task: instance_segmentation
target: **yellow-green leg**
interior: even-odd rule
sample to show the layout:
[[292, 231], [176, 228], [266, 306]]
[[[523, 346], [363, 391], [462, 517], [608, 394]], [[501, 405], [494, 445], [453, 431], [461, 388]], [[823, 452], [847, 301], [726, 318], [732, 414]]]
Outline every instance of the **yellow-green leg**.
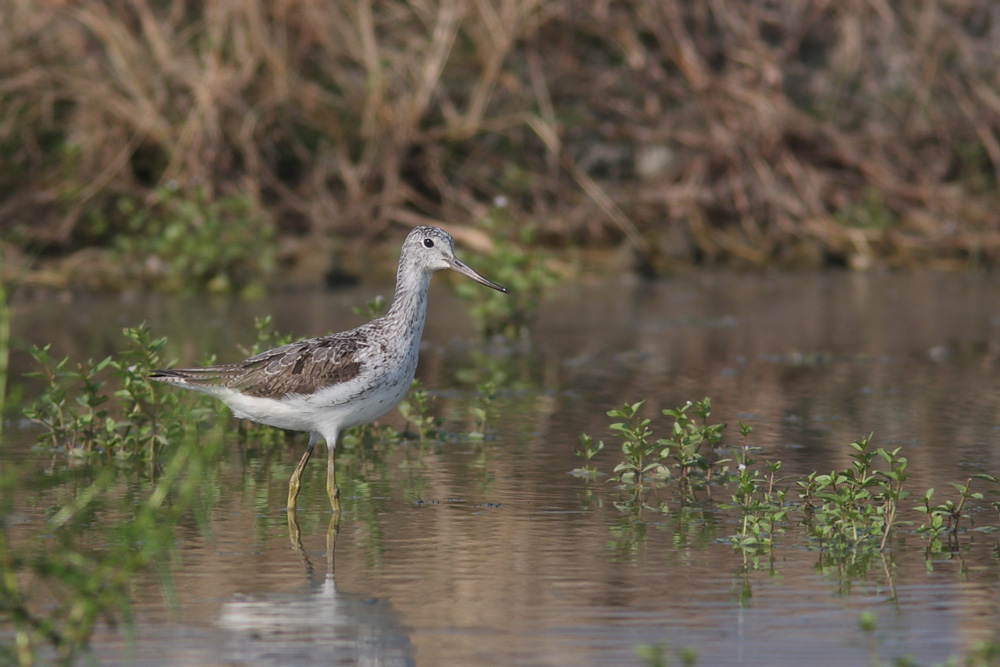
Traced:
[[312, 454], [316, 442], [318, 438], [315, 434], [311, 434], [309, 443], [306, 450], [295, 469], [290, 479], [287, 506], [288, 509], [294, 511], [296, 508], [297, 497], [301, 486], [301, 475]]
[[335, 440], [332, 444], [328, 442], [327, 488], [329, 498], [334, 514], [339, 514], [340, 510], [340, 492], [335, 480]]

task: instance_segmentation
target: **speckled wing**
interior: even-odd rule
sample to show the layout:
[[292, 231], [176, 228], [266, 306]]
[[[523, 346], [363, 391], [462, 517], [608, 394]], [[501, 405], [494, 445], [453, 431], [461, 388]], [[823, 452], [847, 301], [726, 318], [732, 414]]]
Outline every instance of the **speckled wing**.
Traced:
[[359, 345], [356, 339], [331, 336], [291, 344], [260, 354], [242, 363], [243, 372], [226, 383], [230, 387], [248, 396], [278, 399], [290, 394], [312, 394], [319, 390], [351, 380], [360, 374], [362, 364], [358, 357]]
[[360, 374], [362, 362], [359, 356], [359, 343], [357, 339], [334, 336], [328, 336], [290, 344], [267, 351], [238, 363], [191, 369], [174, 369], [154, 372], [151, 378], [194, 389], [206, 390], [211, 387], [226, 387], [252, 397], [278, 399], [291, 394], [307, 395], [328, 387], [351, 380]]

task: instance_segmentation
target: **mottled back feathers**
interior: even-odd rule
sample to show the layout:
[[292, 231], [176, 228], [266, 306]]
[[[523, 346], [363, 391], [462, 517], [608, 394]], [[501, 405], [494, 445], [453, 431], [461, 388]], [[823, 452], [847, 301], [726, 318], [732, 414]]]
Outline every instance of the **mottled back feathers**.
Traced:
[[362, 363], [358, 356], [362, 342], [355, 337], [327, 336], [290, 344], [264, 352], [241, 362], [202, 368], [164, 370], [155, 372], [151, 378], [183, 385], [208, 387], [223, 386], [253, 397], [279, 399], [290, 394], [311, 394], [320, 389], [352, 380], [362, 372]]

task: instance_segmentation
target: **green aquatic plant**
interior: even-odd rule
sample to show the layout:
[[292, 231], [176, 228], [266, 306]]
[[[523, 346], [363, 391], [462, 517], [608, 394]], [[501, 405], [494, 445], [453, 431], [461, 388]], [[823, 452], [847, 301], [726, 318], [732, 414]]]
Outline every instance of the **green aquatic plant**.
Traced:
[[[995, 640], [973, 642], [963, 650], [959, 656], [952, 655], [944, 663], [933, 663], [933, 667], [996, 667], [1000, 662], [1000, 644]], [[896, 658], [890, 663], [880, 659], [880, 635], [877, 631], [878, 627], [878, 617], [873, 611], [863, 611], [858, 618], [858, 627], [865, 636], [871, 656], [869, 664], [876, 666], [893, 664], [898, 667], [905, 667], [920, 665], [911, 655], [904, 655]]]
[[[899, 502], [910, 494], [902, 489], [906, 477], [907, 459], [900, 455], [900, 448], [889, 451], [871, 446], [872, 434], [850, 443], [852, 463], [848, 469], [813, 476], [814, 487], [809, 490], [810, 498], [817, 502], [810, 509], [809, 533], [824, 547], [840, 551], [876, 544], [878, 549], [884, 549], [896, 519]], [[887, 470], [877, 469], [874, 464], [879, 458], [889, 466]]]
[[[356, 449], [363, 457], [366, 452], [376, 452], [386, 447], [397, 445], [403, 440], [403, 434], [398, 431], [388, 424], [381, 424], [373, 422], [356, 426], [345, 430], [344, 434], [340, 439], [338, 452]], [[279, 429], [270, 429], [280, 433], [288, 433]]]
[[488, 425], [492, 418], [495, 408], [494, 404], [498, 394], [499, 383], [504, 382], [501, 374], [499, 377], [493, 377], [477, 386], [475, 403], [469, 408], [469, 414], [476, 421], [468, 436], [471, 440], [483, 440], [486, 436]]
[[649, 426], [651, 419], [639, 417], [638, 413], [644, 401], [631, 404], [625, 403], [621, 407], [608, 411], [608, 416], [624, 420], [610, 424], [610, 428], [618, 433], [621, 440], [621, 448], [625, 458], [615, 466], [614, 472], [622, 484], [633, 487], [637, 498], [643, 487], [644, 478], [664, 473], [665, 468], [654, 455], [658, 445], [652, 441], [652, 432]]
[[591, 466], [592, 461], [603, 449], [606, 444], [602, 441], [594, 442], [593, 438], [585, 433], [580, 434], [581, 448], [574, 450], [574, 454], [584, 459], [584, 466], [574, 469], [571, 473], [578, 476], [595, 477], [600, 474], [596, 468]]
[[[74, 455], [88, 455], [99, 451], [107, 455], [130, 456], [148, 455], [152, 460], [158, 450], [167, 444], [178, 427], [178, 421], [160, 419], [162, 412], [169, 414], [177, 407], [177, 398], [168, 396], [158, 398], [148, 378], [150, 372], [163, 363], [159, 353], [167, 343], [165, 338], [153, 339], [147, 326], [122, 329], [127, 345], [120, 355], [71, 364], [69, 358], [56, 359], [51, 356], [50, 346], [31, 348], [30, 352], [40, 370], [26, 375], [44, 380], [45, 385], [37, 399], [24, 409], [24, 415], [43, 428], [37, 438], [44, 447], [63, 450]], [[118, 399], [112, 404], [108, 403], [111, 397]]]
[[478, 225], [488, 233], [493, 245], [489, 253], [472, 253], [471, 261], [484, 273], [509, 289], [510, 294], [488, 293], [464, 282], [456, 286], [456, 293], [475, 302], [470, 311], [484, 336], [501, 335], [512, 338], [523, 335], [534, 321], [544, 293], [557, 282], [557, 275], [549, 267], [548, 257], [538, 248], [534, 227], [515, 222], [506, 204], [501, 202], [490, 209]]
[[[848, 444], [850, 466], [824, 474], [816, 471], [801, 476], [783, 476], [781, 460], [758, 460], [760, 448], [748, 442], [752, 428], [740, 421], [741, 442], [730, 459], [710, 459], [702, 453], [705, 449], [719, 449], [724, 426], [710, 424], [711, 403], [708, 398], [696, 403], [689, 402], [679, 408], [662, 412], [672, 420], [671, 437], [652, 444], [651, 419], [639, 417], [642, 401], [608, 411], [608, 415], [619, 420], [610, 426], [620, 437], [623, 457], [613, 470], [621, 487], [635, 490], [631, 501], [615, 504], [625, 511], [642, 506], [640, 491], [653, 479], [652, 487], [676, 486], [683, 505], [698, 501], [696, 491], [719, 486], [728, 489], [729, 499], [718, 507], [739, 512], [737, 528], [728, 540], [748, 558], [773, 550], [776, 538], [796, 526], [796, 533], [817, 544], [826, 560], [842, 565], [847, 558], [867, 560], [884, 553], [899, 522], [900, 506], [911, 494], [905, 485], [908, 475], [908, 461], [900, 448], [888, 449], [874, 446], [871, 434]], [[969, 500], [982, 501], [985, 495], [971, 488], [974, 479], [1000, 485], [995, 476], [981, 474], [970, 477], [964, 484], [952, 483], [960, 495], [959, 500], [932, 505], [933, 488], [924, 493], [922, 505], [915, 508], [927, 515], [927, 521], [916, 530], [928, 541], [928, 553], [942, 550], [941, 538], [947, 535], [952, 545]], [[582, 433], [582, 449], [576, 451], [588, 464], [573, 474], [592, 476], [598, 473], [588, 465], [605, 444]], [[789, 489], [797, 490], [798, 503], [789, 499]], [[1000, 500], [992, 505], [1000, 511]], [[666, 511], [663, 502], [656, 510]]]
[[943, 551], [941, 536], [947, 535], [949, 548], [953, 546], [958, 534], [960, 522], [968, 500], [983, 501], [984, 493], [971, 491], [973, 479], [983, 480], [995, 485], [1000, 483], [1000, 478], [986, 474], [977, 474], [970, 477], [963, 484], [952, 482], [951, 484], [959, 493], [959, 502], [949, 500], [937, 505], [931, 505], [931, 499], [936, 491], [932, 488], [927, 489], [922, 498], [922, 504], [913, 508], [926, 515], [927, 521], [918, 527], [917, 531], [924, 536], [927, 542], [927, 552], [936, 553]]
[[[50, 345], [42, 347], [33, 346], [30, 351], [32, 357], [40, 367], [40, 371], [26, 373], [27, 377], [43, 378], [47, 384], [39, 398], [24, 410], [25, 416], [43, 428], [38, 441], [51, 448], [64, 448], [70, 452], [91, 452], [95, 446], [97, 425], [106, 421], [107, 411], [99, 407], [108, 400], [107, 395], [101, 393], [105, 380], [99, 377], [111, 361], [110, 356], [95, 364], [92, 360], [71, 367], [69, 356], [56, 361], [50, 357]], [[77, 390], [78, 394], [72, 397], [72, 390]]]
[[[693, 499], [695, 488], [707, 488], [711, 481], [712, 467], [703, 453], [703, 449], [713, 450], [721, 440], [725, 424], [709, 424], [708, 419], [711, 414], [711, 399], [707, 397], [700, 401], [687, 403], [676, 409], [663, 409], [662, 414], [672, 419], [670, 438], [658, 439], [657, 444], [663, 447], [659, 455], [660, 461], [669, 460], [677, 472], [682, 498]], [[690, 413], [694, 413], [695, 420]]]
[[[694, 501], [696, 490], [710, 488], [713, 466], [704, 455], [704, 451], [714, 449], [721, 439], [725, 424], [711, 424], [707, 421], [711, 413], [711, 400], [706, 398], [697, 402], [689, 402], [675, 409], [665, 409], [661, 413], [671, 419], [670, 437], [653, 440], [652, 419], [640, 417], [638, 413], [644, 402], [628, 403], [607, 412], [608, 416], [622, 421], [613, 422], [609, 427], [620, 437], [623, 459], [613, 468], [617, 479], [623, 486], [633, 488], [637, 498], [647, 481], [664, 482], [675, 477], [682, 503]], [[580, 440], [585, 446], [582, 455], [589, 462], [604, 446], [603, 440], [593, 445], [593, 438], [583, 433]], [[715, 461], [716, 467], [726, 461]]]
[[[970, 650], [965, 653], [962, 663], [956, 663], [969, 667], [994, 667], [1000, 663], [1000, 642], [995, 640], [981, 641], [974, 643]], [[951, 664], [956, 664], [950, 660], [946, 667], [950, 667]]]
[[[859, 550], [884, 550], [897, 519], [899, 503], [910, 494], [902, 487], [906, 477], [907, 460], [897, 448], [891, 451], [872, 447], [870, 435], [849, 444], [851, 464], [849, 468], [824, 474], [813, 472], [795, 481], [800, 501], [801, 521], [809, 538], [817, 541], [823, 550], [837, 554], [855, 553]], [[776, 477], [781, 468], [781, 461], [766, 461], [764, 471], [755, 468], [750, 448], [744, 445], [738, 454], [738, 470], [732, 481], [736, 485], [732, 504], [723, 507], [739, 508], [743, 515], [742, 527], [733, 537], [734, 546], [742, 548], [773, 545], [774, 536], [782, 532], [792, 508], [786, 501], [788, 489], [776, 487], [784, 479]], [[885, 469], [875, 467], [878, 460], [884, 461]], [[741, 432], [746, 434], [746, 428], [741, 423]]]
[[672, 661], [671, 656], [676, 659], [678, 664], [684, 667], [694, 667], [698, 661], [698, 653], [696, 649], [688, 647], [677, 649], [672, 649], [669, 644], [664, 642], [655, 644], [643, 644], [636, 647], [635, 652], [647, 667], [668, 667], [676, 663]]
[[425, 388], [420, 380], [415, 378], [412, 382], [408, 396], [397, 406], [400, 412], [410, 425], [416, 430], [421, 448], [429, 440], [439, 436], [443, 420], [432, 414], [432, 408], [434, 401], [434, 396]]
[[777, 485], [781, 480], [776, 476], [782, 466], [780, 461], [766, 461], [764, 471], [755, 468], [754, 453], [760, 449], [749, 444], [748, 439], [752, 429], [741, 421], [739, 425], [743, 442], [736, 452], [736, 469], [730, 480], [732, 488], [732, 504], [722, 503], [721, 508], [738, 509], [742, 515], [738, 530], [731, 538], [734, 547], [743, 550], [745, 554], [773, 548], [775, 536], [784, 532], [783, 526], [788, 516], [789, 509], [785, 503], [787, 489], [778, 489]]
[[[98, 622], [113, 625], [124, 623], [127, 633], [131, 633], [131, 599], [136, 572], [153, 568], [160, 570], [164, 598], [174, 598], [168, 564], [177, 556], [173, 552], [175, 530], [181, 522], [207, 533], [207, 506], [215, 502], [216, 461], [226, 448], [219, 432], [208, 439], [195, 426], [184, 430], [181, 441], [164, 457], [155, 475], [136, 480], [132, 469], [108, 466], [87, 468], [67, 500], [63, 494], [56, 505], [41, 509], [47, 517], [40, 531], [31, 535], [16, 534], [11, 524], [0, 523], [0, 623], [15, 639], [7, 657], [10, 663], [28, 666], [53, 658], [60, 664], [75, 664], [85, 653]], [[6, 464], [0, 470], [0, 510], [5, 516], [13, 506], [18, 487], [14, 480], [22, 473]]]

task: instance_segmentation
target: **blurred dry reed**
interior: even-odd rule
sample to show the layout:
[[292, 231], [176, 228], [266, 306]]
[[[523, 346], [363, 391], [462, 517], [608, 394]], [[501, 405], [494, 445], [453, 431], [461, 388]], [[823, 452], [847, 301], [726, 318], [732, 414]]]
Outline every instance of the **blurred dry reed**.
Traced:
[[[159, 187], [200, 188], [210, 197], [242, 194], [273, 221], [290, 262], [298, 249], [318, 247], [331, 236], [371, 239], [395, 223], [469, 223], [481, 218], [498, 196], [547, 243], [593, 245], [624, 242], [658, 270], [677, 262], [807, 266], [837, 264], [966, 266], [1000, 261], [1000, 14], [991, 0], [839, 0], [660, 2], [540, 0], [273, 0], [238, 0], [204, 3], [175, 0], [8, 0], [0, 9], [0, 229], [7, 244], [57, 256], [108, 243], [125, 226], [115, 221], [115, 203], [123, 196], [146, 202]], [[103, 212], [103, 225], [87, 223], [93, 211]]]

